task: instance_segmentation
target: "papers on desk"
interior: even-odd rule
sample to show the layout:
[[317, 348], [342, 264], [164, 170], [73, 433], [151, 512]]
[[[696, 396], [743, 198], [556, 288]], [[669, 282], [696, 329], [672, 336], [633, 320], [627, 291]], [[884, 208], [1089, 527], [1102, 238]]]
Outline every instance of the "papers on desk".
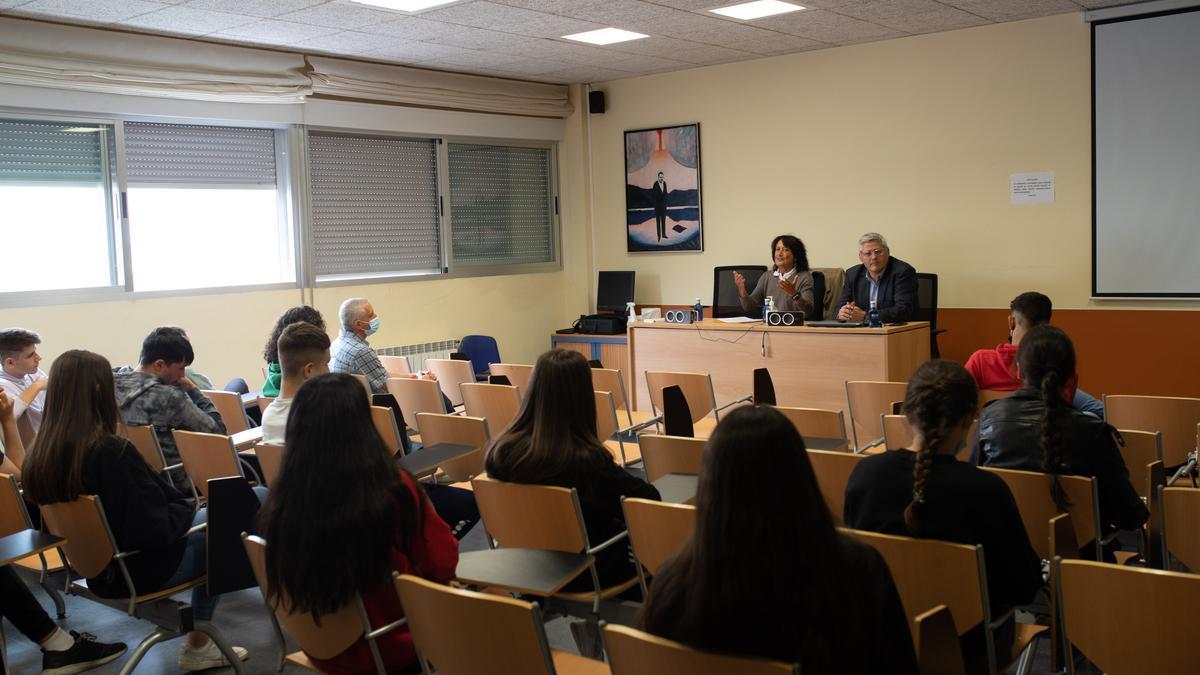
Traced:
[[734, 317], [720, 318], [716, 320], [725, 323], [737, 324], [746, 323], [761, 322], [761, 319], [751, 318], [743, 316]]

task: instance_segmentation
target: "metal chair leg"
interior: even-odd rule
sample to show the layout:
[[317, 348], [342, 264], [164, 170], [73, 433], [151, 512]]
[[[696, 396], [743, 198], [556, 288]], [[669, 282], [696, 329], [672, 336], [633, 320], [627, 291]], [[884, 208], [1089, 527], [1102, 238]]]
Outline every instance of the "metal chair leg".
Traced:
[[121, 669], [119, 675], [130, 675], [147, 653], [149, 649], [160, 642], [169, 640], [179, 636], [179, 634], [172, 631], [168, 631], [160, 628], [150, 635], [145, 638], [135, 649]]
[[1036, 654], [1037, 646], [1041, 639], [1040, 637], [1032, 640], [1023, 651], [1019, 659], [1017, 668], [1016, 675], [1029, 675]]

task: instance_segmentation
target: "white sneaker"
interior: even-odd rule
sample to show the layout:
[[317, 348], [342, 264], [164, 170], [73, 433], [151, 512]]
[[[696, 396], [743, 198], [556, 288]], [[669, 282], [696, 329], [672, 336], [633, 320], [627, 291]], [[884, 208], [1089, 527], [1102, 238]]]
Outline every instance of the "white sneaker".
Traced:
[[[228, 666], [231, 664], [220, 651], [215, 642], [210, 639], [204, 647], [198, 648], [193, 648], [185, 642], [179, 656], [178, 665], [183, 671], [200, 671], [215, 668]], [[233, 646], [232, 650], [239, 660], [245, 661], [248, 657], [248, 650], [239, 646]]]

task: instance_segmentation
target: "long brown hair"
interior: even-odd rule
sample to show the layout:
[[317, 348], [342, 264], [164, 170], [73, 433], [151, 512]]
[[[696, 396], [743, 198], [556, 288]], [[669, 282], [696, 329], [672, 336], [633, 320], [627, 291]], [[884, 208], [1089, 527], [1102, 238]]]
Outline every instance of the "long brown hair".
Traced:
[[515, 419], [503, 435], [494, 441], [488, 452], [486, 463], [488, 472], [509, 478], [519, 477], [520, 482], [537, 482], [560, 476], [583, 459], [614, 461], [597, 436], [595, 401], [590, 369], [582, 353], [554, 348], [542, 354], [536, 362], [525, 399]]
[[110, 364], [105, 357], [85, 350], [70, 350], [56, 358], [50, 371], [43, 421], [23, 466], [23, 481], [28, 497], [38, 504], [48, 504], [73, 500], [83, 494], [82, 466], [87, 449], [99, 439], [114, 434], [120, 418], [115, 398], [114, 380]]
[[936, 449], [953, 430], [976, 412], [978, 396], [976, 384], [969, 372], [960, 364], [950, 361], [937, 359], [926, 362], [919, 368], [908, 382], [902, 410], [914, 431], [921, 434], [924, 442], [914, 461], [912, 502], [904, 510], [905, 523], [910, 533], [918, 537], [922, 532], [921, 511], [927, 499], [928, 482], [932, 471]]
[[1070, 380], [1075, 376], [1076, 358], [1072, 342], [1065, 332], [1055, 326], [1044, 324], [1030, 330], [1021, 341], [1018, 347], [1017, 359], [1026, 386], [1038, 389], [1045, 409], [1040, 426], [1040, 444], [1043, 455], [1043, 470], [1052, 475], [1051, 494], [1059, 510], [1066, 510], [1071, 504], [1058, 478], [1062, 471], [1064, 446], [1062, 422], [1067, 415], [1069, 407], [1064, 397], [1065, 388]]

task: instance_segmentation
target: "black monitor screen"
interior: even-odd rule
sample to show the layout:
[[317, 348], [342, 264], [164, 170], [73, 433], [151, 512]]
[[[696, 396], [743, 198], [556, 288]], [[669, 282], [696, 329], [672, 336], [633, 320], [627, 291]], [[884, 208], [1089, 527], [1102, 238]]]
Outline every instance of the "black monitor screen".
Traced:
[[626, 308], [628, 302], [634, 301], [635, 271], [599, 271], [597, 302], [597, 311], [623, 312]]

